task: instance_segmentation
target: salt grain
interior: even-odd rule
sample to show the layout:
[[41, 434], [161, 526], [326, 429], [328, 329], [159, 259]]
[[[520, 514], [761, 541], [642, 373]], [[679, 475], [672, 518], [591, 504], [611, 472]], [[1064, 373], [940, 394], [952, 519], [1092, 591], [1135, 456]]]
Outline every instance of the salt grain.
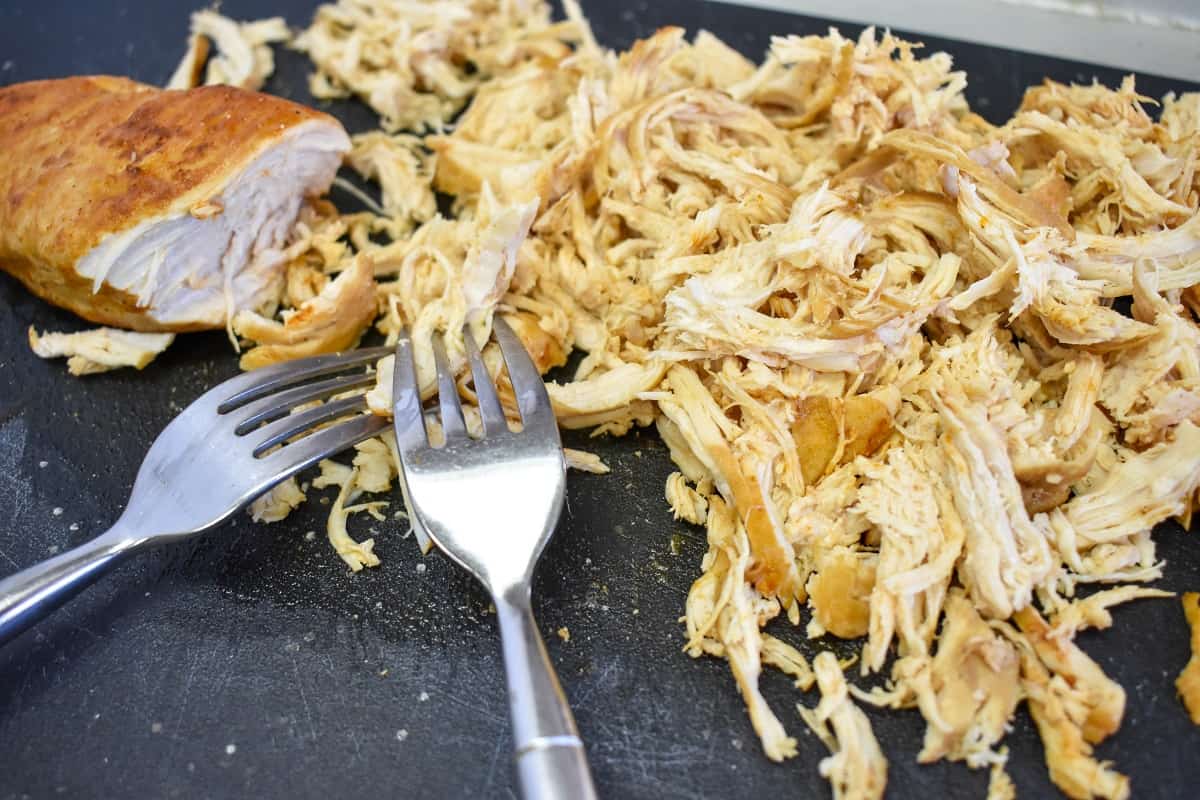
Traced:
[[225, 753], [231, 756], [235, 754], [237, 750], [236, 745], [232, 743], [225, 745]]
[[429, 696], [427, 692], [422, 691], [418, 697], [419, 702], [425, 702], [429, 700]]
[[54, 516], [61, 516], [63, 513], [63, 508], [59, 507], [55, 507], [52, 512]]
[[425, 563], [418, 563], [416, 566], [417, 573], [423, 573], [426, 571], [427, 567]]
[[163, 729], [163, 726], [161, 722], [153, 722], [150, 727], [151, 732], [155, 734], [161, 733]]
[[397, 741], [402, 742], [407, 739], [408, 735], [408, 731], [405, 729], [401, 729], [396, 732], [396, 737]]

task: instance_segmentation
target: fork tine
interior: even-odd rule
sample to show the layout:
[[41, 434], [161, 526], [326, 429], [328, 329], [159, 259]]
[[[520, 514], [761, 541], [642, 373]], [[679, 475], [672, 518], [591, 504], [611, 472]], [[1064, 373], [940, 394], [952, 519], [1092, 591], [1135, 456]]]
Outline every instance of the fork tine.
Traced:
[[336, 454], [387, 429], [390, 423], [385, 417], [372, 414], [361, 414], [349, 420], [324, 429], [264, 456], [259, 462], [270, 468], [278, 468], [278, 472], [273, 473], [272, 485], [328, 457]]
[[266, 396], [305, 381], [378, 360], [391, 352], [387, 347], [361, 349], [343, 353], [331, 354], [280, 363], [251, 371], [228, 381], [218, 387], [225, 398], [218, 407], [218, 413], [223, 414]]
[[256, 458], [260, 457], [270, 449], [322, 423], [366, 408], [366, 401], [363, 395], [356, 396], [329, 401], [319, 406], [296, 414], [292, 414], [269, 424], [254, 432], [255, 438], [262, 437], [254, 447], [253, 454]]
[[434, 335], [431, 343], [435, 360], [437, 372], [439, 402], [444, 439], [447, 443], [453, 439], [460, 439], [467, 436], [467, 432], [454, 374], [450, 370], [444, 344], [444, 336]]
[[376, 378], [371, 372], [333, 378], [297, 387], [273, 394], [249, 404], [240, 410], [247, 415], [235, 428], [235, 434], [240, 436], [245, 434], [262, 424], [276, 420], [288, 414], [292, 408], [314, 400], [322, 399], [347, 391], [375, 384]]
[[393, 409], [398, 450], [402, 457], [428, 444], [428, 439], [421, 407], [420, 387], [417, 376], [412, 342], [408, 331], [405, 327], [400, 333], [395, 351], [392, 392]]
[[496, 316], [493, 327], [506, 364], [510, 380], [521, 415], [523, 428], [544, 427], [548, 425], [556, 430], [556, 423], [549, 398], [543, 381], [533, 361], [519, 338], [503, 318]]
[[485, 435], [492, 435], [507, 432], [509, 428], [495, 387], [484, 363], [478, 347], [468, 325], [464, 325], [463, 330], [464, 342], [473, 378], [474, 389]]

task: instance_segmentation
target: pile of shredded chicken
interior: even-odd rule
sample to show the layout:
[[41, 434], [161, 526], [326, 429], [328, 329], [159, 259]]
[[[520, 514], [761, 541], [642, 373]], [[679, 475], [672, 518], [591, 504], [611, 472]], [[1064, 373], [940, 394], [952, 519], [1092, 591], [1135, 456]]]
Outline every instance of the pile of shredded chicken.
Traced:
[[[308, 210], [290, 253], [282, 319], [241, 314], [232, 324], [246, 342], [245, 367], [350, 345], [372, 325], [391, 343], [405, 325], [418, 343], [445, 331], [451, 362], [464, 374], [463, 326], [483, 343], [497, 313], [512, 323], [544, 371], [583, 351], [571, 381], [547, 385], [562, 426], [613, 435], [655, 425], [679, 469], [665, 483], [674, 516], [707, 528], [709, 548], [686, 602], [687, 653], [726, 658], [768, 758], [795, 757], [797, 720], [770, 706], [757, 687], [765, 665], [820, 693], [800, 714], [833, 753], [819, 765], [839, 798], [881, 798], [888, 766], [862, 706], [915, 708], [927, 724], [920, 762], [948, 759], [991, 770], [990, 797], [1013, 797], [1003, 740], [1018, 705], [1025, 701], [1043, 741], [1050, 778], [1070, 798], [1126, 798], [1129, 780], [1092, 750], [1120, 727], [1126, 692], [1072, 641], [1080, 629], [1110, 627], [1112, 605], [1166, 593], [1141, 586], [1162, 575], [1151, 530], [1169, 517], [1188, 520], [1200, 481], [1200, 95], [1166, 96], [1155, 122], [1129, 79], [1118, 88], [1047, 83], [1029, 90], [1015, 116], [997, 127], [970, 112], [949, 57], [882, 34], [777, 37], [759, 66], [708, 33], [666, 28], [619, 54], [599, 48], [574, 2], [558, 24], [539, 0], [443, 0], [437, 3], [342, 0], [322, 8], [295, 44], [318, 65], [310, 85], [319, 97], [359, 96], [380, 114], [383, 130], [359, 136], [348, 163], [381, 188], [380, 213], [340, 215], [328, 204]], [[330, 541], [354, 570], [379, 563], [370, 541], [356, 542], [346, 528], [353, 512], [382, 516], [384, 504], [361, 496], [390, 489], [396, 475], [394, 444], [383, 438], [359, 445], [351, 465], [326, 463], [315, 485], [340, 487], [329, 523]], [[858, 673], [889, 678], [869, 691], [849, 684], [837, 659], [824, 649], [832, 638], [862, 640]], [[293, 482], [255, 503], [255, 516], [277, 520], [305, 497]], [[391, 362], [383, 361], [369, 402], [374, 413], [388, 414]], [[1179, 683], [1184, 697], [1196, 698], [1196, 661]], [[422, 351], [417, 368], [432, 393], [432, 353]], [[453, 217], [438, 215], [434, 191], [453, 196]], [[576, 452], [574, 465], [603, 471], [598, 459]], [[500, 354], [489, 344], [484, 355], [498, 372]]]

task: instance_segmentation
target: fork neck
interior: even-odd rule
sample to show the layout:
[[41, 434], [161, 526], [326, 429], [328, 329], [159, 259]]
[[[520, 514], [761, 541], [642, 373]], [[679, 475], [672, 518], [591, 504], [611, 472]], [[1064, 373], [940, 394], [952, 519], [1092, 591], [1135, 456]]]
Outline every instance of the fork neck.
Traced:
[[129, 553], [150, 545], [166, 541], [171, 534], [166, 531], [160, 531], [154, 528], [150, 519], [131, 513], [128, 505], [120, 516], [108, 530], [94, 538], [89, 544], [110, 549], [113, 554]]
[[525, 579], [509, 581], [497, 586], [493, 585], [492, 592], [495, 603], [498, 609], [503, 605], [514, 611], [520, 612], [531, 611], [531, 581], [527, 578]]
[[531, 604], [532, 568], [520, 574], [486, 573], [476, 572], [476, 574], [493, 597], [498, 608], [502, 603], [518, 610], [530, 610]]
[[148, 540], [136, 536], [118, 520], [117, 524], [104, 533], [68, 551], [0, 580], [0, 645], [15, 637], [87, 587], [119, 561]]

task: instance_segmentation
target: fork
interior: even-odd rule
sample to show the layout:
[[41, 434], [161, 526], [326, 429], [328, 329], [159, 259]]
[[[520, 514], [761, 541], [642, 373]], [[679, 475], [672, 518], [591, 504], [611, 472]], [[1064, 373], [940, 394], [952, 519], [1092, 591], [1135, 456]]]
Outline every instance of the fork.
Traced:
[[431, 447], [425, 425], [412, 341], [406, 330], [399, 336], [393, 375], [394, 422], [401, 467], [401, 486], [415, 528], [419, 526], [450, 558], [476, 577], [492, 595], [501, 634], [519, 782], [524, 800], [589, 800], [596, 797], [583, 745], [532, 614], [530, 598], [533, 568], [554, 530], [563, 505], [566, 470], [557, 426], [542, 379], [517, 336], [499, 316], [493, 326], [516, 398], [522, 424], [520, 432], [510, 430], [496, 390], [469, 329], [463, 331], [483, 432], [478, 439], [469, 435], [441, 336], [432, 337], [443, 443]]
[[[88, 542], [0, 581], [0, 646], [67, 601], [129, 555], [156, 546], [185, 539], [218, 525], [258, 496], [304, 468], [385, 430], [388, 424], [384, 417], [358, 413], [367, 406], [363, 395], [333, 399], [293, 414], [293, 408], [374, 384], [376, 376], [366, 371], [308, 382], [371, 363], [390, 352], [389, 348], [372, 348], [282, 363], [239, 375], [206, 392], [169, 423], [153, 443], [139, 469], [128, 504], [112, 528]], [[315, 427], [350, 414], [353, 418], [315, 431]]]

